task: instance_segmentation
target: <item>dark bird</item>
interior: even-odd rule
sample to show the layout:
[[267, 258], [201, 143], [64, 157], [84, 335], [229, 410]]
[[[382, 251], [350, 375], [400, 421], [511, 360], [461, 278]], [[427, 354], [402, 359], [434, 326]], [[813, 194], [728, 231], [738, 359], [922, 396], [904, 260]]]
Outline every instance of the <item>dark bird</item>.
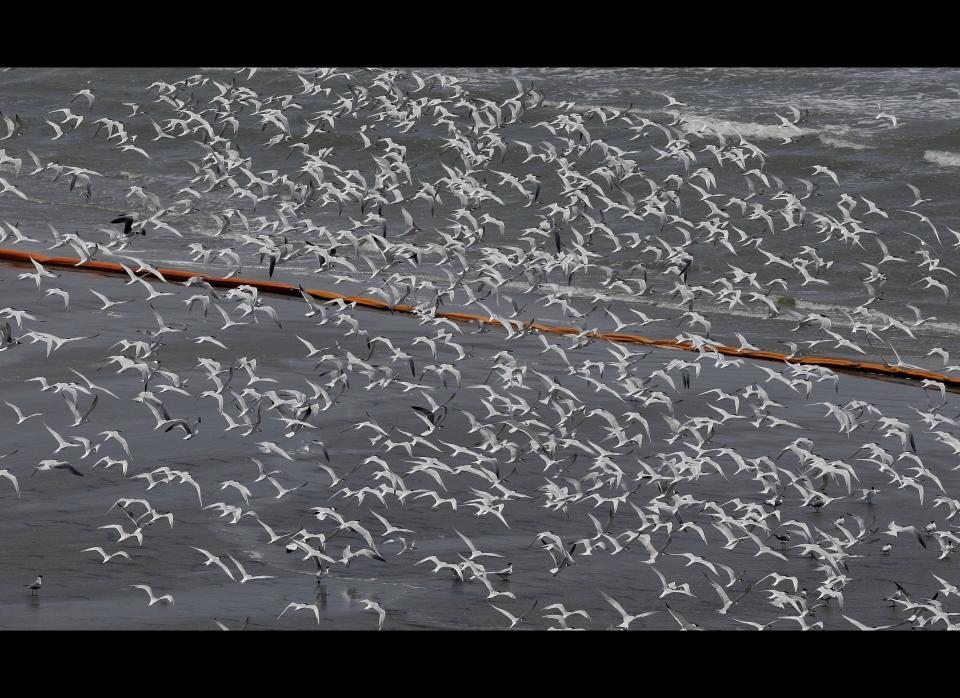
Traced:
[[[126, 236], [133, 234], [136, 234], [132, 232], [132, 226], [137, 217], [136, 214], [125, 214], [112, 220], [111, 223], [115, 224], [120, 223], [124, 224], [123, 234]], [[146, 236], [145, 228], [141, 228], [138, 232], [142, 235]]]

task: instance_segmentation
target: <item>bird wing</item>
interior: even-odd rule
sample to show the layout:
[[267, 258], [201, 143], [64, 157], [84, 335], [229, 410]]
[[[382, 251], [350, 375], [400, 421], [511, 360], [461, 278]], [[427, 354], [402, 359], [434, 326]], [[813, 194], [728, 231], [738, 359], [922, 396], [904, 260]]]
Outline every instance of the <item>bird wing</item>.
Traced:
[[494, 609], [498, 611], [506, 617], [512, 624], [516, 623], [519, 619], [507, 611], [492, 604], [490, 604]]
[[722, 586], [718, 584], [714, 581], [708, 579], [709, 582], [714, 588], [717, 592], [725, 606], [728, 606], [732, 604], [732, 601], [726, 593]]
[[6, 469], [2, 469], [4, 470], [0, 470], [0, 476], [5, 477], [10, 480], [14, 487], [16, 491], [19, 499], [20, 497], [20, 491], [18, 481], [16, 477]]
[[600, 591], [601, 594], [604, 598], [613, 608], [619, 612], [625, 622], [630, 616], [625, 611], [621, 605], [614, 599], [605, 593], [606, 592]]
[[479, 552], [472, 542], [464, 535], [455, 529], [454, 529], [457, 534], [465, 543], [473, 554]]
[[243, 577], [247, 577], [248, 576], [245, 570], [242, 566], [232, 555], [228, 554], [228, 556], [234, 564], [238, 569]]
[[665, 576], [661, 573], [655, 568], [651, 566], [650, 569], [657, 575], [661, 582], [662, 586], [665, 591], [668, 587], [667, 582]]
[[84, 414], [81, 421], [86, 421], [89, 416], [97, 405], [98, 399], [98, 395], [95, 395], [92, 402], [90, 406]]
[[539, 600], [535, 600], [529, 609], [525, 612], [518, 618], [522, 619], [532, 612], [537, 606], [539, 602]]
[[297, 607], [296, 610], [312, 610], [317, 620], [318, 626], [320, 622], [319, 609], [316, 604], [311, 605], [303, 604], [296, 604]]
[[848, 621], [862, 631], [873, 630], [875, 629], [870, 627], [850, 617], [843, 615], [842, 617]]

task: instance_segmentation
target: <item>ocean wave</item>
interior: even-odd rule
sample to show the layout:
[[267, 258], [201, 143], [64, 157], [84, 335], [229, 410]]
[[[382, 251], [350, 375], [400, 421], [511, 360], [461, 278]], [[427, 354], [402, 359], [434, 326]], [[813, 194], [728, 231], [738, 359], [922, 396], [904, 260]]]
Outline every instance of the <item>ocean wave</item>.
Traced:
[[[835, 148], [861, 150], [874, 147], [840, 138], [852, 129], [847, 125], [827, 125], [817, 129], [777, 124], [765, 124], [754, 122], [744, 122], [680, 112], [689, 131], [705, 131], [718, 133], [726, 137], [735, 137], [742, 136], [748, 139], [785, 141], [789, 139], [795, 140], [804, 136], [816, 136], [822, 144]], [[578, 103], [570, 110], [583, 113], [598, 107], [609, 110], [617, 111], [622, 110], [624, 106], [599, 105]], [[633, 113], [648, 117], [655, 117], [663, 114], [662, 110], [648, 111], [634, 109]], [[546, 100], [543, 105], [550, 107], [557, 107], [562, 103]]]
[[[666, 301], [662, 298], [646, 298], [623, 294], [606, 292], [602, 289], [578, 286], [563, 287], [563, 293], [577, 299], [585, 300], [592, 299], [597, 293], [602, 292], [610, 298], [627, 304], [648, 306], [679, 311], [689, 310], [685, 305]], [[850, 313], [854, 310], [853, 306], [819, 303], [796, 298], [792, 307], [781, 306], [782, 310], [795, 312], [804, 315], [813, 312], [824, 315], [831, 319], [835, 326], [850, 328], [852, 324], [844, 313]], [[767, 319], [766, 307], [744, 307], [730, 308], [726, 306], [703, 303], [698, 310], [707, 314], [711, 319], [723, 317], [735, 318], [736, 317], [763, 320]], [[960, 337], [960, 324], [948, 322], [926, 321], [923, 326], [927, 330], [934, 330], [938, 335]], [[524, 284], [509, 282], [501, 288], [510, 291], [526, 288]], [[787, 311], [781, 317], [769, 319], [785, 322], [794, 322], [794, 316]], [[914, 322], [912, 317], [898, 318], [908, 324]]]
[[780, 140], [795, 139], [805, 136], [816, 136], [822, 144], [830, 147], [860, 150], [871, 148], [870, 146], [840, 138], [850, 132], [851, 128], [843, 124], [825, 125], [819, 128], [807, 128], [796, 126], [788, 126], [724, 120], [706, 117], [685, 117], [688, 124], [694, 128], [708, 128], [727, 136], [741, 136], [761, 140]]
[[960, 153], [955, 153], [947, 151], [940, 151], [928, 150], [924, 152], [924, 160], [943, 166], [954, 167], [960, 167]]
[[781, 125], [765, 124], [750, 122], [742, 122], [685, 114], [683, 116], [686, 123], [690, 128], [698, 130], [708, 130], [719, 133], [725, 136], [740, 136], [762, 140], [778, 140], [795, 139], [801, 136], [818, 134], [817, 130], [793, 126], [789, 127]]
[[863, 150], [872, 148], [874, 146], [869, 146], [865, 144], [853, 142], [831, 135], [828, 133], [820, 133], [818, 137], [821, 142], [825, 145], [837, 148], [841, 148], [857, 150]]

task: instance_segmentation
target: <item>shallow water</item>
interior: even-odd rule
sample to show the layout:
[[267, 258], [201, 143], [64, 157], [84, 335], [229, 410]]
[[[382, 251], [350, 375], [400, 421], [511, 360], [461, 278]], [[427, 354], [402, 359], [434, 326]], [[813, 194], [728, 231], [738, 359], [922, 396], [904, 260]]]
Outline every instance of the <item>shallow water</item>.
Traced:
[[[300, 299], [268, 298], [283, 328], [265, 316], [221, 331], [219, 314], [187, 313], [183, 301], [200, 291], [156, 282], [157, 290], [173, 294], [145, 303], [141, 284], [125, 285], [124, 278], [57, 270], [57, 279], [43, 279], [70, 294], [69, 311], [58, 296], [44, 296], [31, 279], [17, 279], [31, 267], [0, 265], [0, 307], [30, 310], [23, 330], [90, 338], [65, 345], [48, 356], [43, 345], [24, 342], [0, 353], [0, 398], [41, 414], [18, 425], [11, 409], [0, 405], [3, 452], [18, 449], [0, 464], [18, 477], [21, 498], [0, 478], [0, 628], [216, 629], [214, 618], [238, 629], [376, 629], [377, 614], [362, 610], [361, 599], [377, 600], [388, 611], [384, 629], [503, 629], [507, 620], [490, 605], [478, 581], [459, 581], [416, 562], [430, 555], [456, 562], [469, 551], [455, 531], [499, 557], [481, 559], [489, 571], [514, 563], [511, 580], [493, 587], [517, 599], [491, 602], [512, 612], [538, 605], [520, 627], [547, 629], [539, 609], [560, 602], [591, 617], [569, 619], [574, 627], [605, 629], [620, 622], [600, 591], [618, 599], [629, 612], [658, 611], [632, 628], [675, 629], [653, 567], [677, 582], [687, 582], [696, 598], [670, 594], [669, 603], [689, 621], [710, 629], [745, 629], [733, 619], [768, 623], [788, 613], [769, 603], [770, 571], [797, 577], [813, 607], [824, 574], [818, 561], [766, 542], [789, 559], [757, 554], [749, 539], [726, 551], [709, 509], [683, 507], [681, 520], [700, 524], [708, 543], [694, 531], [647, 530], [657, 548], [668, 545], [652, 566], [641, 544], [584, 555], [552, 574], [556, 563], [535, 541], [546, 530], [561, 536], [566, 546], [597, 533], [588, 512], [617, 536], [641, 525], [631, 506], [580, 500], [563, 511], [546, 508], [545, 483], [586, 488], [601, 482], [603, 496], [617, 496], [608, 459], [639, 485], [629, 501], [650, 514], [663, 493], [642, 475], [642, 460], [660, 473], [682, 472], [674, 492], [717, 503], [730, 516], [740, 499], [837, 536], [842, 515], [853, 534], [857, 515], [878, 533], [849, 548], [842, 610], [834, 600], [809, 619], [829, 629], [852, 628], [844, 613], [868, 625], [899, 625], [907, 615], [883, 599], [903, 585], [914, 599], [931, 598], [940, 586], [932, 575], [953, 581], [953, 557], [941, 555], [934, 538], [882, 533], [890, 522], [923, 528], [933, 518], [941, 532], [955, 528], [938, 496], [954, 496], [957, 458], [916, 412], [938, 404], [938, 393], [918, 385], [843, 375], [814, 385], [810, 396], [770, 379], [758, 362], [715, 368], [706, 358], [686, 388], [670, 362], [697, 356], [663, 348], [640, 352], [628, 373], [673, 397], [673, 409], [628, 399], [609, 365], [601, 382], [620, 392], [620, 398], [582, 379], [536, 335], [508, 339], [500, 328], [450, 327], [468, 358], [442, 347], [436, 357], [417, 337], [431, 337], [438, 330], [409, 317], [356, 309], [352, 313], [369, 335], [386, 337], [415, 357], [419, 380], [437, 403], [452, 399], [443, 425], [429, 438], [478, 450], [520, 498], [503, 503], [507, 526], [465, 504], [491, 483], [469, 472], [441, 473], [445, 497], [456, 498], [431, 508], [431, 498], [344, 500], [340, 487], [378, 487], [376, 465], [362, 462], [378, 455], [413, 489], [438, 488], [430, 475], [410, 472], [411, 458], [402, 450], [386, 451], [371, 431], [350, 429], [370, 416], [388, 428], [419, 433], [426, 428], [411, 406], [426, 401], [401, 385], [373, 386], [355, 367], [337, 403], [310, 417], [312, 426], [289, 436], [267, 399], [261, 409], [261, 431], [244, 437], [201, 395], [215, 385], [197, 365], [202, 356], [224, 364], [256, 358], [258, 376], [275, 381], [249, 383], [245, 370], [234, 369], [233, 388], [313, 390], [306, 381], [324, 384], [336, 375], [334, 360], [318, 366], [296, 336], [328, 348], [345, 364], [348, 352], [413, 382], [404, 360], [391, 361], [389, 350], [307, 317]], [[926, 318], [914, 340], [890, 330], [901, 358], [938, 370], [930, 346], [960, 352], [960, 318], [938, 290], [910, 286], [926, 273], [915, 266], [918, 241], [904, 232], [919, 234], [948, 268], [954, 263], [951, 232], [959, 224], [951, 174], [959, 161], [956, 70], [451, 69], [474, 96], [503, 101], [517, 92], [510, 77], [537, 84], [547, 98], [509, 137], [533, 143], [549, 135], [539, 121], [552, 121], [567, 101], [582, 113], [599, 105], [663, 120], [664, 90], [686, 104], [682, 114], [734, 141], [740, 132], [767, 152], [766, 167], [800, 194], [816, 163], [836, 171], [843, 187], [820, 178], [821, 195], [804, 200], [810, 210], [838, 212], [840, 192], [867, 197], [890, 211], [890, 221], [871, 215], [863, 224], [877, 232], [893, 254], [912, 261], [883, 265], [889, 279], [874, 306], [895, 317], [911, 319], [913, 303]], [[19, 69], [0, 73], [0, 108], [25, 120], [25, 134], [0, 142], [30, 172], [28, 148], [44, 163], [82, 166], [97, 171], [90, 200], [51, 173], [14, 176], [11, 164], [1, 174], [30, 198], [2, 195], [0, 217], [38, 241], [15, 246], [48, 253], [49, 225], [105, 243], [110, 218], [142, 207], [131, 187], [142, 187], [169, 205], [193, 175], [204, 151], [192, 137], [155, 142], [149, 119], [169, 118], [169, 107], [146, 98], [151, 81], [180, 79], [197, 73], [228, 83], [239, 75], [227, 69]], [[201, 506], [195, 490], [134, 477], [162, 466], [188, 471], [201, 487], [204, 506], [218, 501], [255, 511], [278, 534], [305, 528], [330, 536], [337, 527], [314, 519], [310, 507], [335, 506], [373, 532], [385, 559], [337, 565], [318, 583], [313, 562], [269, 543], [266, 532], [251, 516], [231, 520]], [[276, 215], [276, 201], [255, 209], [215, 188], [194, 201], [194, 211], [167, 219], [184, 235], [155, 230], [133, 239], [125, 252], [156, 264], [225, 274], [231, 267], [222, 258], [205, 266], [191, 260], [186, 244], [241, 251], [244, 278], [269, 278], [266, 266], [242, 239], [240, 223], [220, 237], [212, 213], [233, 205], [249, 219]], [[861, 262], [881, 256], [870, 234], [859, 249], [807, 226], [764, 235], [764, 249], [791, 260], [807, 244], [832, 261], [828, 286], [805, 285], [791, 272], [788, 295], [799, 311], [824, 313], [846, 335], [851, 326], [845, 315], [866, 300]], [[147, 406], [133, 401], [145, 384], [136, 371], [104, 365], [116, 342], [146, 338], [159, 327], [150, 310], [186, 331], [163, 334], [159, 361], [183, 380], [189, 397], [172, 391], [160, 394], [171, 417], [202, 420], [196, 437], [157, 430]], [[594, 307], [605, 273], [554, 270], [535, 291], [521, 276], [483, 301], [501, 313], [523, 306], [517, 318], [613, 330], [614, 323], [599, 311], [580, 320], [543, 301], [555, 283], [584, 314]], [[642, 248], [613, 252], [610, 243], [596, 241], [599, 261], [619, 271], [641, 262], [649, 267], [650, 294], [611, 290], [613, 312], [628, 319], [629, 307], [666, 319], [637, 331], [664, 338], [695, 330], [683, 325], [670, 278]], [[736, 344], [735, 331], [764, 349], [780, 350], [782, 341], [815, 340], [814, 327], [791, 334], [797, 320], [767, 317], [761, 304], [731, 309], [698, 299], [696, 309], [712, 322], [711, 338]], [[760, 383], [779, 406], [769, 413], [799, 426], [755, 427], [747, 418], [717, 425], [705, 445], [692, 433], [673, 439], [667, 416], [683, 422], [733, 405], [701, 394], [715, 388], [731, 393]], [[892, 469], [898, 477], [914, 475], [910, 448], [861, 411], [862, 425], [846, 434], [822, 403], [867, 402], [887, 417], [908, 422], [916, 444], [916, 454], [939, 480], [919, 475], [923, 496], [854, 451], [869, 441], [900, 457]], [[799, 436], [814, 440], [817, 455], [843, 461], [855, 471], [850, 489], [837, 479], [826, 486], [832, 500], [820, 510], [801, 506], [803, 498], [788, 483], [806, 468], [782, 449]], [[525, 228], [536, 224], [536, 209], [505, 185], [496, 188], [504, 207], [487, 205], [506, 224], [468, 250], [468, 279], [489, 257], [520, 243]], [[696, 246], [688, 283], [708, 285], [732, 265], [757, 272], [762, 282], [781, 276], [751, 247]], [[436, 181], [456, 161], [440, 149], [445, 128], [423, 119], [415, 130], [381, 133], [406, 146], [419, 179]], [[236, 136], [258, 171], [295, 172], [302, 162], [283, 145], [265, 147], [273, 133], [247, 113]], [[339, 284], [310, 254], [279, 264], [273, 278], [306, 286], [372, 295], [369, 273]], [[63, 397], [27, 379], [82, 382], [69, 368], [120, 396], [100, 393], [89, 422], [75, 428]], [[361, 149], [356, 122], [340, 117], [335, 133], [319, 133], [310, 144], [332, 149], [340, 170], [360, 169], [371, 179], [371, 153]], [[712, 468], [700, 447], [778, 460], [785, 500], [774, 508], [757, 480], [721, 454]], [[143, 545], [97, 527], [130, 523], [116, 499], [145, 497], [158, 511], [174, 513], [143, 530]], [[44, 120], [88, 80], [97, 92], [92, 113], [81, 99], [70, 107], [88, 121], [52, 142]], [[589, 120], [591, 134], [623, 149], [642, 148], [645, 174], [660, 180], [675, 168], [620, 128]], [[739, 579], [727, 589], [732, 599], [751, 589], [727, 615], [701, 566], [687, 566], [680, 552], [728, 565]], [[540, 174], [543, 202], [556, 201], [564, 188], [549, 165], [522, 162], [523, 150], [511, 149], [491, 170]], [[407, 237], [421, 245], [438, 239], [459, 204], [448, 194], [433, 218], [425, 201], [408, 204], [422, 230]], [[567, 444], [546, 464], [518, 427], [570, 436], [615, 452], [607, 457]], [[633, 410], [649, 420], [650, 440], [614, 446], [600, 407], [623, 418]], [[118, 151], [89, 122], [106, 114], [121, 118], [152, 157]], [[295, 94], [301, 89], [293, 70], [263, 69], [242, 82], [262, 95]], [[562, 421], [535, 370], [556, 378], [582, 402], [582, 419]], [[251, 574], [274, 577], [237, 584], [190, 546], [235, 556]], [[606, 220], [618, 234], [659, 235], [677, 245], [684, 233], [654, 221]], [[913, 202], [903, 180], [918, 186], [944, 242], [943, 247], [909, 214], [895, 213]], [[593, 342], [574, 350], [563, 337], [545, 338], [565, 350], [570, 363], [612, 361], [609, 344]], [[359, 207], [319, 207], [308, 212], [313, 225], [349, 230]], [[488, 415], [482, 382], [533, 408], [523, 414]], [[424, 253], [416, 278], [445, 282], [461, 265]], [[487, 447], [458, 409], [499, 424], [496, 437], [517, 449]], [[416, 550], [387, 543], [373, 511], [414, 532]], [[56, 446], [44, 423], [65, 436], [84, 436], [102, 445], [90, 456]], [[96, 462], [125, 456], [105, 430], [120, 429], [132, 450], [127, 477]], [[796, 142], [779, 144], [793, 130], [777, 125], [791, 103], [809, 112]], [[504, 350], [528, 370], [509, 385], [490, 370]], [[471, 461], [447, 447], [414, 446], [414, 456], [434, 456], [455, 468]], [[85, 474], [31, 472], [42, 459], [63, 457]], [[277, 480], [286, 488], [301, 487], [279, 498], [250, 459], [281, 470]], [[314, 446], [321, 439], [339, 477], [359, 468], [334, 488]], [[720, 171], [721, 190], [746, 195], [734, 165]], [[455, 364], [462, 384], [423, 371], [424, 365]], [[329, 107], [333, 97], [297, 97], [302, 114]], [[175, 604], [148, 606], [145, 593], [130, 586], [147, 583]], [[708, 213], [696, 196], [683, 199], [684, 214], [697, 221]], [[106, 311], [88, 290], [135, 301]], [[328, 554], [363, 539], [345, 531], [330, 539]], [[293, 461], [258, 451], [257, 442], [272, 441], [291, 453]], [[877, 101], [902, 122], [895, 130], [875, 119]], [[892, 358], [883, 345], [856, 340], [874, 360]], [[310, 612], [285, 612], [289, 602], [318, 603], [319, 624]], [[101, 565], [93, 545], [131, 556]], [[249, 503], [222, 482], [239, 480], [253, 492]], [[123, 102], [141, 102], [150, 115], [126, 117]], [[386, 208], [390, 230], [403, 229], [400, 211]], [[696, 477], [675, 463], [690, 458], [704, 466]], [[459, 293], [445, 308], [479, 309]], [[38, 597], [23, 588], [39, 573], [45, 576]], [[948, 393], [938, 414], [955, 415], [955, 397]], [[192, 90], [206, 100], [217, 93], [210, 82]], [[188, 341], [213, 334], [229, 348]], [[870, 505], [857, 492], [875, 486], [880, 492]], [[751, 234], [762, 234], [762, 223], [737, 220]], [[822, 345], [814, 353], [861, 356]], [[630, 190], [640, 197], [649, 190], [640, 176]], [[698, 166], [717, 165], [709, 153], [698, 153]], [[226, 395], [227, 412], [239, 421], [239, 407]], [[773, 629], [798, 629], [794, 621], [780, 620]], [[366, 271], [353, 253], [340, 255]]]

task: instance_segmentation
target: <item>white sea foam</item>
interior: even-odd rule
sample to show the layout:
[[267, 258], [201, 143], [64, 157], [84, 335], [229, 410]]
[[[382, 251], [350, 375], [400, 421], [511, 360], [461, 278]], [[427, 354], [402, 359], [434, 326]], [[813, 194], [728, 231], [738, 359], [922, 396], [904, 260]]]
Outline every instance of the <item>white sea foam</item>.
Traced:
[[740, 136], [764, 140], [778, 140], [795, 139], [801, 136], [817, 134], [816, 130], [793, 126], [788, 127], [783, 125], [763, 124], [751, 122], [742, 122], [704, 117], [688, 114], [683, 114], [684, 119], [691, 129], [711, 131], [719, 133], [725, 136]]
[[960, 167], [960, 153], [956, 153], [947, 151], [941, 151], [927, 150], [924, 154], [924, 160], [943, 166], [952, 167]]
[[777, 140], [796, 139], [803, 136], [816, 136], [823, 144], [831, 147], [861, 150], [873, 147], [839, 137], [852, 130], [846, 125], [826, 125], [818, 129], [799, 127], [723, 120], [706, 117], [695, 117], [685, 116], [687, 123], [692, 127], [710, 129], [726, 136], [742, 136], [748, 139], [769, 140]]
[[833, 136], [828, 133], [819, 133], [819, 140], [825, 145], [837, 148], [841, 148], [857, 150], [862, 150], [869, 149], [873, 147], [865, 144], [854, 142]]
[[[807, 301], [797, 298], [794, 307], [780, 307], [783, 314], [779, 319], [789, 322], [793, 321], [796, 313], [802, 316], [812, 312], [820, 313], [830, 318], [836, 327], [853, 327], [844, 312], [851, 312], [853, 307]], [[704, 304], [701, 308], [701, 312], [706, 312], [711, 317], [738, 317], [756, 319], [762, 319], [767, 317], [766, 307], [744, 307], [730, 308], [720, 305]], [[689, 309], [682, 304], [666, 301], [662, 298], [645, 298], [632, 295], [605, 292], [608, 297], [628, 304], [652, 306], [671, 310], [684, 311]], [[960, 324], [947, 322], [927, 321], [923, 326], [929, 330], [935, 330], [938, 335], [960, 336]], [[563, 292], [574, 298], [585, 299], [593, 298], [601, 289], [576, 286], [564, 287]], [[519, 290], [526, 287], [515, 282], [509, 282], [502, 287], [503, 290]], [[903, 316], [899, 319], [912, 324], [913, 317]]]
[[[827, 125], [820, 129], [815, 129], [777, 124], [764, 124], [753, 122], [743, 122], [685, 113], [681, 113], [686, 125], [685, 130], [693, 132], [700, 131], [707, 135], [718, 133], [726, 137], [743, 137], [749, 139], [780, 141], [808, 136], [815, 136], [825, 145], [836, 148], [859, 150], [869, 149], [874, 147], [840, 138], [851, 130], [848, 125]], [[598, 106], [604, 109], [618, 111], [623, 109], [623, 105], [615, 107], [608, 105], [590, 105], [579, 103], [571, 110], [583, 113]], [[652, 118], [662, 115], [662, 111], [648, 112], [641, 110], [633, 110], [635, 114]], [[548, 101], [544, 102], [545, 106], [559, 107], [559, 102]]]

